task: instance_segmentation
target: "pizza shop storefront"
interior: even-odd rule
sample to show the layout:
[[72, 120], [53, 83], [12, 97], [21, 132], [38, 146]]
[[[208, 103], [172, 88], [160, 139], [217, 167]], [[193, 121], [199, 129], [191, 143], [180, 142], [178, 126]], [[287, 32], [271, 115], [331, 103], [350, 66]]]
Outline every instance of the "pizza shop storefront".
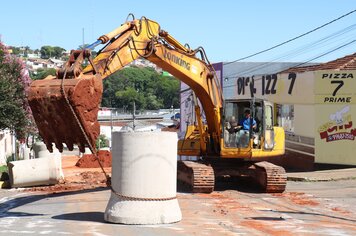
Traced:
[[247, 78], [237, 78], [236, 85], [236, 93], [238, 98], [251, 98], [251, 96], [268, 100], [276, 104], [275, 114], [277, 125], [281, 126], [285, 129], [286, 135], [286, 154], [280, 161], [282, 165], [292, 168], [306, 170], [313, 169], [315, 163], [351, 165], [356, 165], [356, 138], [356, 70], [322, 70], [290, 71], [273, 75], [254, 76], [253, 78], [249, 78], [249, 83], [239, 83], [239, 80], [246, 80]]

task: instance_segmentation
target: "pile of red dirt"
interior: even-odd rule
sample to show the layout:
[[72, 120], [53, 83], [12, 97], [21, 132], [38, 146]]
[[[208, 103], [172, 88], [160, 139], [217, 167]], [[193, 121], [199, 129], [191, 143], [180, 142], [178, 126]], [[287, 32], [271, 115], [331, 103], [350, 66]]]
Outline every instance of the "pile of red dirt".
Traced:
[[34, 192], [57, 193], [68, 192], [73, 191], [77, 191], [102, 187], [106, 187], [106, 179], [104, 174], [100, 171], [96, 171], [88, 170], [90, 171], [79, 172], [72, 176], [67, 177], [59, 183], [55, 185], [49, 186], [38, 186], [26, 189], [24, 190]]
[[[75, 165], [78, 167], [83, 168], [99, 168], [100, 166], [96, 157], [92, 154], [84, 154], [77, 162]], [[111, 167], [112, 165], [112, 159], [111, 152], [106, 150], [100, 150], [98, 153], [99, 159], [103, 167]]]

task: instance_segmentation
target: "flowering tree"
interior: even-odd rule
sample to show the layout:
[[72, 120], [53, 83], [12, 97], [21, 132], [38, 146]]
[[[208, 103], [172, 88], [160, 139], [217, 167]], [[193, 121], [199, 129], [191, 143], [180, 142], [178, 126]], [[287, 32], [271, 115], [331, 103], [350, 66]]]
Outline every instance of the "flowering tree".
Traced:
[[15, 133], [18, 139], [25, 139], [27, 132], [34, 132], [33, 118], [26, 98], [26, 94], [31, 81], [27, 70], [22, 60], [14, 56], [10, 55], [6, 47], [0, 41], [0, 130], [9, 129]]

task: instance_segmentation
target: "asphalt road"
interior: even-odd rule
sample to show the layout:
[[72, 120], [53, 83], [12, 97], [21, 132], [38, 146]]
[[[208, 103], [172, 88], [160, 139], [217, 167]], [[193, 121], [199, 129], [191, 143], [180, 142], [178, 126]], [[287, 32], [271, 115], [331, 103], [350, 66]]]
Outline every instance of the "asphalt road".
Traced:
[[218, 191], [208, 194], [200, 194], [178, 193], [178, 199], [183, 215], [182, 221], [176, 224], [141, 226], [111, 224], [104, 222], [103, 217], [106, 205], [110, 196], [110, 191], [104, 188], [66, 193], [48, 194], [9, 190], [0, 190], [0, 235], [146, 235], [270, 235], [356, 235], [356, 180], [340, 180], [342, 181], [318, 182], [288, 182], [287, 191], [282, 194], [265, 194], [257, 193], [246, 184], [242, 185], [231, 182], [222, 182], [217, 187]]

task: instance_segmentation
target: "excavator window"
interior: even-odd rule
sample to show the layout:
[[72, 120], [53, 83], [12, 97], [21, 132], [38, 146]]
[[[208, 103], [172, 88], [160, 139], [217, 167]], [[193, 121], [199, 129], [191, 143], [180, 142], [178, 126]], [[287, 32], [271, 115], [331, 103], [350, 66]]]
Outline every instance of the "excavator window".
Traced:
[[[249, 141], [252, 137], [253, 141], [253, 148], [260, 148], [260, 141], [261, 135], [263, 128], [263, 109], [262, 102], [255, 102], [252, 107], [251, 101], [225, 101], [224, 128], [224, 133], [223, 131], [224, 139], [224, 143], [225, 147], [230, 148], [247, 148], [249, 144]], [[251, 135], [249, 130], [243, 129], [242, 122], [245, 117], [245, 113], [247, 110], [250, 111], [252, 118], [256, 123], [255, 128], [253, 128]]]

